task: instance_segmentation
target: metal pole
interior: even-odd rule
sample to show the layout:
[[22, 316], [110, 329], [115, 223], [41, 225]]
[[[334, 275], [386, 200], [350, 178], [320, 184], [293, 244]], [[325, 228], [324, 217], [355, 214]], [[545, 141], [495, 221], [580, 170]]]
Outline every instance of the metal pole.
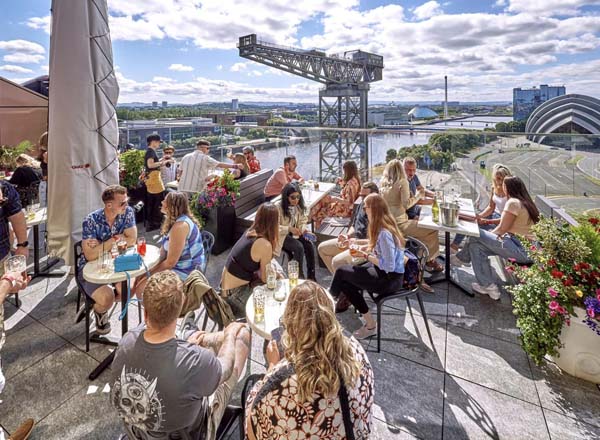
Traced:
[[575, 165], [574, 165], [572, 170], [573, 178], [572, 176], [573, 182], [572, 181], [573, 190], [573, 195], [575, 195]]

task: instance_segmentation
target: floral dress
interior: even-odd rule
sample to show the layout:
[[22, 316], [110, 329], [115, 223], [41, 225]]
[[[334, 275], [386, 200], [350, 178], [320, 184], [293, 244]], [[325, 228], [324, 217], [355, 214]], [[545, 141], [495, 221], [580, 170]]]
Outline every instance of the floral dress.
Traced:
[[311, 217], [315, 224], [315, 228], [319, 228], [323, 220], [328, 217], [351, 217], [354, 203], [358, 197], [360, 192], [360, 182], [354, 177], [344, 183], [340, 195], [347, 203], [342, 203], [338, 201], [330, 201], [330, 197], [326, 197], [311, 210]]
[[[246, 410], [250, 417], [252, 429], [257, 440], [271, 439], [275, 440], [308, 438], [315, 439], [346, 439], [346, 434], [338, 395], [326, 397], [315, 393], [313, 402], [298, 402], [297, 381], [293, 366], [284, 359], [277, 364], [264, 378], [253, 387], [247, 399]], [[349, 340], [355, 356], [361, 366], [359, 377], [353, 386], [347, 386], [349, 408], [351, 413], [351, 420], [354, 427], [354, 435], [357, 440], [368, 439], [371, 431], [371, 410], [373, 402], [373, 390], [374, 382], [372, 368], [362, 346], [352, 336]]]

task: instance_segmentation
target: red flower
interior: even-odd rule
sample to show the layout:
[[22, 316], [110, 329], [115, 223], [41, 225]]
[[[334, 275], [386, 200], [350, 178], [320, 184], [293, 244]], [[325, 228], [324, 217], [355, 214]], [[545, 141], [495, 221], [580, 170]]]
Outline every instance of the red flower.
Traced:
[[548, 261], [548, 265], [552, 267], [556, 266], [556, 261], [555, 259], [551, 259]]
[[588, 219], [589, 223], [590, 223], [595, 226], [599, 224], [600, 223], [600, 219], [596, 218], [590, 218]]
[[551, 272], [551, 276], [554, 278], [562, 278], [564, 275], [564, 273], [556, 269], [553, 269]]
[[568, 278], [562, 282], [565, 287], [570, 286], [572, 286], [574, 283], [573, 279], [569, 277], [570, 278]]

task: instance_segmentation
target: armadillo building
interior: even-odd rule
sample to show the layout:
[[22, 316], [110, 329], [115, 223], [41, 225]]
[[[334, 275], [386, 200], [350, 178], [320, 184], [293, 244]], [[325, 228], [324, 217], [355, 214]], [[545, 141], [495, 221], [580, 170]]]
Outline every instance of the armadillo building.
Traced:
[[[600, 135], [600, 100], [590, 96], [575, 94], [559, 96], [547, 101], [534, 110], [527, 121], [526, 132], [530, 133], [529, 138], [534, 142], [560, 146], [570, 146], [575, 143], [581, 145], [600, 146], [600, 137], [593, 138], [580, 135]], [[567, 134], [572, 136], [563, 136]]]

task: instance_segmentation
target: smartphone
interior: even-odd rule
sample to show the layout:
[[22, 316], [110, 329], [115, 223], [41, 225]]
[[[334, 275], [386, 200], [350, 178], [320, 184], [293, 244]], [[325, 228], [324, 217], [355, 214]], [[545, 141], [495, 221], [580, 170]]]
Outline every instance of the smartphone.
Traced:
[[315, 242], [317, 241], [317, 239], [316, 235], [310, 232], [305, 232], [303, 235], [304, 239], [308, 241]]
[[283, 327], [279, 327], [271, 331], [271, 335], [273, 340], [276, 341], [276, 342], [281, 360], [284, 356], [284, 350], [282, 345], [282, 341]]

